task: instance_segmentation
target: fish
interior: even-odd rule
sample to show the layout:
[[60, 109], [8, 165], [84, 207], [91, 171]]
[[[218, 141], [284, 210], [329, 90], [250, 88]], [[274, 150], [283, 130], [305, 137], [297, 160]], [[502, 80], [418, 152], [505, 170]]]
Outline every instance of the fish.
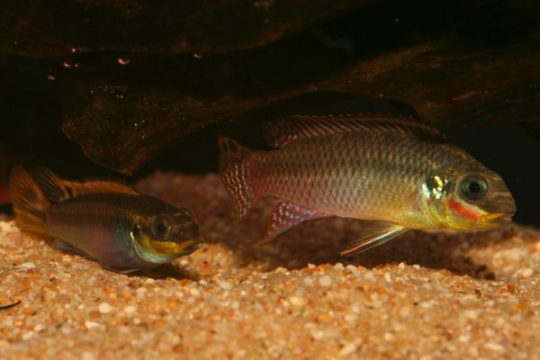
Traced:
[[29, 170], [21, 166], [16, 166], [12, 171], [10, 177], [10, 188], [16, 224], [22, 231], [49, 239], [54, 248], [80, 255], [96, 261], [104, 268], [118, 272], [127, 273], [154, 267], [167, 263], [181, 256], [189, 255], [200, 247], [199, 229], [192, 214], [188, 209], [175, 207], [151, 196], [139, 194], [128, 185], [118, 181], [99, 180], [73, 181], [59, 178], [48, 168], [40, 167]]
[[354, 255], [385, 243], [412, 229], [429, 231], [446, 229], [475, 230], [504, 226], [510, 222], [516, 210], [514, 199], [501, 176], [483, 165], [464, 150], [447, 142], [444, 135], [431, 122], [413, 117], [378, 114], [349, 114], [321, 116], [293, 115], [268, 122], [263, 130], [269, 149], [253, 149], [221, 134], [218, 139], [220, 153], [219, 168], [222, 180], [233, 204], [237, 218], [242, 219], [257, 199], [271, 197], [280, 199], [270, 215], [266, 232], [260, 243], [265, 243], [301, 223], [335, 216], [368, 221], [368, 225], [362, 229], [357, 239], [340, 252], [345, 256]]

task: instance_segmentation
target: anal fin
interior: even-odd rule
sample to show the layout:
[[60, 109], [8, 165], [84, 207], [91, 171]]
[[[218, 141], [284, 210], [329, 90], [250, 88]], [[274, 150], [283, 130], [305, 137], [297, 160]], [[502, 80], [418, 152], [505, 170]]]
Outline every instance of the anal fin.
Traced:
[[273, 210], [268, 224], [267, 231], [263, 239], [259, 242], [261, 245], [270, 241], [280, 234], [285, 232], [297, 224], [307, 221], [325, 218], [333, 216], [333, 215], [304, 208], [288, 202], [279, 202]]
[[383, 244], [408, 231], [408, 229], [399, 224], [384, 222], [375, 222], [366, 227], [361, 233], [361, 237], [355, 241], [341, 252], [341, 256], [347, 256], [366, 251], [375, 247]]

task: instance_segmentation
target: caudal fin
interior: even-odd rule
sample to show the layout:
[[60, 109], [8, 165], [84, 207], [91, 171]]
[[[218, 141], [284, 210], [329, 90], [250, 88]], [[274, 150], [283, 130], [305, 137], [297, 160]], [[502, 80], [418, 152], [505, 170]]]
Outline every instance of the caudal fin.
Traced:
[[44, 236], [47, 236], [46, 223], [46, 212], [51, 203], [60, 203], [70, 197], [73, 191], [59, 178], [50, 170], [43, 167], [35, 168], [29, 171], [20, 166], [16, 166], [12, 171], [10, 177], [10, 193], [16, 218], [17, 226], [24, 231]]
[[20, 166], [16, 166], [12, 171], [10, 177], [10, 196], [13, 204], [13, 208], [15, 213], [17, 226], [23, 231], [41, 235], [46, 235], [46, 213], [49, 203], [36, 181], [27, 170]]
[[255, 195], [253, 190], [249, 183], [246, 165], [246, 158], [250, 152], [250, 149], [231, 139], [221, 136], [217, 139], [220, 150], [220, 174], [227, 191], [234, 204], [236, 216], [240, 218], [244, 217], [255, 199]]

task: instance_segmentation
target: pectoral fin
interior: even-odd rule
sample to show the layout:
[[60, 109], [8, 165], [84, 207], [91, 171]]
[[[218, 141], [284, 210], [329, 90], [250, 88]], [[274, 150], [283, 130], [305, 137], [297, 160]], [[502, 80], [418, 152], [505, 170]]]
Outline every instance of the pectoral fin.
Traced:
[[54, 239], [53, 243], [52, 241], [52, 246], [56, 249], [69, 253], [77, 255], [91, 259], [90, 258], [84, 251], [83, 251], [77, 248], [65, 241], [58, 239]]
[[272, 212], [266, 233], [263, 239], [258, 243], [262, 245], [270, 241], [280, 234], [285, 232], [294, 226], [302, 222], [334, 216], [332, 215], [304, 208], [288, 202], [279, 202]]
[[53, 247], [62, 251], [80, 256], [88, 260], [97, 262], [105, 269], [116, 272], [126, 274], [141, 270], [144, 266], [141, 265], [134, 256], [128, 252], [118, 249], [106, 249], [98, 254], [90, 255], [68, 243], [62, 240], [56, 239], [52, 242]]
[[341, 255], [348, 256], [358, 253], [363, 252], [385, 243], [406, 232], [408, 229], [398, 224], [385, 222], [375, 222], [364, 229], [361, 233], [361, 237], [341, 252]]

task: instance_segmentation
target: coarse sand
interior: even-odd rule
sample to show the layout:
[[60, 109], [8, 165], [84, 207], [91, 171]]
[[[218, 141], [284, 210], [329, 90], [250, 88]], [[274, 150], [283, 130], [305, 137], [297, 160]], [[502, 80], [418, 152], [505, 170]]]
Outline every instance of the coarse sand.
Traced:
[[359, 221], [334, 218], [301, 225], [268, 244], [259, 247], [257, 240], [263, 235], [272, 201], [259, 201], [242, 223], [232, 219], [232, 206], [217, 175], [189, 176], [160, 172], [136, 184], [139, 190], [192, 210], [200, 224], [205, 244], [193, 254], [176, 260], [170, 265], [142, 273], [124, 275], [102, 269], [98, 264], [77, 256], [59, 252], [37, 237], [22, 235], [11, 221], [0, 221], [0, 305], [21, 301], [18, 305], [0, 310], [0, 359], [312, 359], [540, 359], [540, 230], [513, 224], [503, 229], [469, 233], [450, 232], [428, 233], [412, 231], [394, 241], [352, 258], [341, 258], [338, 253], [359, 231], [362, 225]]

